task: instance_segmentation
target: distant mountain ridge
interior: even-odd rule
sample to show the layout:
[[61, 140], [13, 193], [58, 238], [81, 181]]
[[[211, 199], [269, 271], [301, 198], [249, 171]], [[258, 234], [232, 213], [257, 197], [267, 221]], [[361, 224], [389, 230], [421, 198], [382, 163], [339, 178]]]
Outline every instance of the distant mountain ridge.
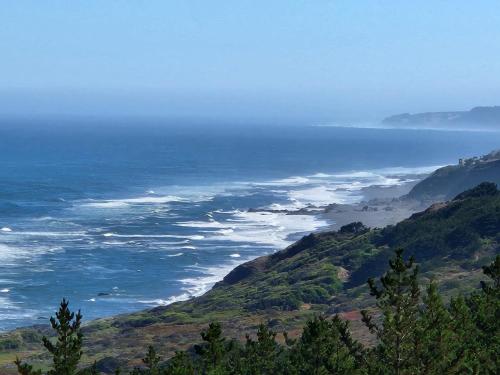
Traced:
[[412, 114], [406, 113], [395, 115], [385, 118], [381, 123], [385, 125], [398, 126], [433, 127], [437, 127], [464, 128], [472, 126], [476, 128], [495, 129], [500, 130], [500, 106], [485, 107], [475, 107], [468, 111], [431, 112]]
[[480, 157], [475, 157], [467, 159], [459, 159], [458, 164], [454, 165], [450, 165], [439, 169], [413, 187], [406, 197], [411, 199], [415, 199], [424, 201], [449, 200], [464, 190], [469, 189], [483, 182], [491, 182], [500, 185], [500, 150], [495, 150], [488, 154]]

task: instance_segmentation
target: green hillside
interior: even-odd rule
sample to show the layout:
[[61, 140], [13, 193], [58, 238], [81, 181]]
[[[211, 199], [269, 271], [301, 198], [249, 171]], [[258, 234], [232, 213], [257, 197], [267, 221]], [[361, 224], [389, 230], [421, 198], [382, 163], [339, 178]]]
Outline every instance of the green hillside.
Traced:
[[[95, 360], [110, 361], [115, 357], [131, 365], [139, 363], [144, 348], [153, 342], [162, 353], [171, 353], [179, 349], [188, 349], [199, 340], [199, 332], [211, 321], [222, 321], [227, 336], [243, 340], [245, 333], [254, 331], [260, 322], [269, 321], [276, 331], [288, 330], [292, 336], [312, 313], [324, 312], [331, 314], [340, 312], [345, 318], [353, 321], [353, 334], [363, 342], [369, 343], [372, 337], [358, 325], [360, 309], [374, 307], [374, 299], [369, 294], [366, 284], [367, 278], [380, 276], [387, 268], [387, 262], [396, 248], [403, 247], [406, 255], [415, 255], [421, 269], [421, 280], [424, 285], [434, 278], [445, 296], [460, 292], [469, 293], [478, 287], [482, 274], [481, 267], [491, 262], [500, 251], [500, 193], [494, 185], [487, 183], [465, 192], [450, 202], [436, 205], [396, 225], [380, 229], [369, 229], [358, 223], [347, 225], [337, 232], [310, 234], [283, 251], [240, 265], [205, 295], [188, 301], [137, 313], [94, 321], [85, 327], [87, 361]], [[39, 351], [40, 334], [47, 333], [46, 328], [18, 330], [1, 338], [0, 346], [5, 364], [12, 359], [13, 353], [24, 352], [32, 356]]]
[[446, 200], [452, 198], [464, 190], [469, 189], [485, 181], [500, 184], [500, 151], [494, 151], [479, 158], [461, 159], [458, 165], [452, 165], [441, 168], [437, 170], [428, 177], [417, 184], [413, 188], [407, 196], [408, 198], [420, 200]]

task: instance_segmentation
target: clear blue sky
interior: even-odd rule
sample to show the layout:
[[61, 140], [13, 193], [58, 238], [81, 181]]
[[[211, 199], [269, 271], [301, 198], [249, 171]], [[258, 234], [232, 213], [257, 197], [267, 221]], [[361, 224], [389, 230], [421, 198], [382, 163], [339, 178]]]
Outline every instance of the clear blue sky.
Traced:
[[376, 119], [392, 113], [456, 109], [466, 109], [472, 106], [500, 104], [500, 1], [468, 1], [284, 0], [106, 0], [64, 1], [16, 0], [0, 2], [0, 114], [29, 114], [145, 115], [181, 117], [260, 119], [297, 119], [301, 121], [337, 121], [347, 119]]

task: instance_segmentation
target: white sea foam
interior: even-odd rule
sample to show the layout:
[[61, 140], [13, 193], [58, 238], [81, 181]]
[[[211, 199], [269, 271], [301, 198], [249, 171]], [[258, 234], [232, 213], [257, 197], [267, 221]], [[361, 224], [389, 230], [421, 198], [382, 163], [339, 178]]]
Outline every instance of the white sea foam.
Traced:
[[191, 297], [199, 296], [207, 292], [215, 283], [220, 281], [233, 269], [244, 261], [232, 261], [220, 267], [214, 267], [202, 268], [198, 266], [192, 266], [191, 268], [194, 270], [198, 270], [201, 274], [200, 276], [196, 277], [187, 278], [180, 280], [184, 285], [183, 289], [185, 290], [187, 295]]
[[190, 239], [188, 240], [202, 240], [206, 237], [202, 235], [164, 235], [164, 237], [169, 238]]
[[252, 185], [259, 186], [286, 186], [301, 185], [306, 184], [310, 182], [310, 179], [306, 177], [300, 176], [292, 176], [292, 177], [264, 182], [256, 182], [252, 183]]
[[[21, 247], [21, 246], [4, 243], [0, 243], [0, 261], [2, 264], [2, 266], [17, 265], [21, 261], [28, 262], [26, 261], [32, 258], [37, 257], [43, 254], [55, 252], [60, 250], [60, 247], [56, 247], [50, 248], [42, 245], [30, 246], [25, 245]], [[32, 270], [34, 272], [41, 272], [45, 269], [42, 267], [38, 267]]]
[[307, 177], [314, 178], [328, 178], [333, 176], [331, 174], [321, 173], [317, 173], [309, 176]]
[[98, 208], [122, 208], [130, 206], [125, 202], [119, 201], [104, 201], [102, 202], [98, 202], [86, 203], [81, 206], [87, 207]]
[[182, 279], [181, 281], [184, 285], [184, 289], [190, 297], [200, 296], [207, 292], [216, 283], [220, 281], [231, 271], [238, 265], [256, 258], [252, 257], [242, 258], [240, 257], [219, 267], [213, 267], [203, 268], [197, 265], [191, 266], [192, 270], [200, 272], [201, 276]]
[[17, 258], [24, 258], [28, 256], [29, 255], [29, 251], [28, 250], [23, 248], [10, 246], [6, 244], [0, 243], [0, 261], [4, 262], [8, 262], [12, 261]]
[[21, 236], [44, 237], [82, 237], [87, 236], [87, 233], [83, 231], [76, 231], [60, 232], [38, 231], [11, 231], [10, 233], [14, 234], [17, 236]]
[[181, 294], [164, 299], [139, 300], [138, 302], [152, 306], [164, 305], [168, 305], [176, 302], [188, 300], [188, 299], [202, 295], [211, 289], [214, 284], [220, 281], [233, 269], [238, 265], [254, 258], [245, 258], [247, 259], [237, 258], [239, 259], [230, 262], [220, 267], [211, 267], [203, 268], [196, 264], [189, 267], [192, 271], [201, 274], [198, 276], [181, 279], [180, 281], [183, 285]]
[[225, 228], [229, 227], [227, 225], [214, 220], [209, 220], [211, 221], [196, 221], [180, 222], [175, 225], [177, 225], [182, 227], [199, 228]]
[[81, 206], [87, 207], [100, 208], [122, 208], [127, 207], [130, 205], [140, 205], [163, 204], [173, 202], [183, 202], [187, 200], [177, 196], [168, 195], [166, 196], [147, 196], [134, 198], [122, 199], [118, 199], [97, 201], [93, 201], [85, 203]]
[[408, 167], [391, 167], [379, 169], [375, 170], [375, 172], [387, 175], [398, 175], [402, 176], [407, 175], [422, 175], [431, 173], [440, 168], [444, 165], [434, 165], [432, 166]]
[[147, 197], [142, 197], [134, 198], [119, 200], [114, 200], [117, 202], [122, 202], [130, 204], [159, 204], [173, 202], [182, 202], [187, 200], [180, 197], [174, 196], [145, 196]]
[[223, 240], [242, 243], [268, 244], [280, 248], [290, 244], [289, 234], [314, 231], [327, 223], [311, 215], [289, 215], [274, 211], [293, 210], [307, 208], [311, 209], [324, 207], [332, 203], [357, 203], [363, 199], [363, 189], [374, 185], [385, 187], [400, 185], [409, 180], [401, 177], [411, 174], [422, 174], [435, 170], [435, 166], [430, 167], [408, 168], [397, 167], [375, 170], [350, 172], [333, 174], [325, 173], [317, 173], [306, 177], [296, 176], [279, 180], [255, 183], [252, 185], [261, 186], [280, 186], [280, 190], [273, 190], [277, 194], [283, 194], [287, 202], [274, 203], [267, 207], [272, 212], [258, 211], [254, 212], [234, 211], [213, 211], [222, 214], [231, 215], [224, 220], [215, 220], [211, 217], [206, 221], [190, 221], [177, 223], [180, 226], [201, 229], [205, 234], [208, 240]]
[[12, 229], [8, 227], [4, 227], [0, 229], [0, 231], [5, 232], [12, 232]]
[[37, 311], [32, 309], [22, 308], [18, 305], [21, 303], [13, 301], [6, 295], [0, 297], [0, 320], [3, 321], [11, 320], [28, 319], [34, 319], [40, 313]]
[[150, 234], [119, 234], [108, 232], [101, 235], [107, 238], [126, 238], [143, 239], [141, 238], [148, 239], [162, 239], [166, 238], [171, 239], [186, 239], [182, 241], [164, 242], [164, 244], [170, 244], [174, 245], [179, 244], [188, 243], [192, 240], [199, 240], [205, 237], [201, 235], [178, 235], [180, 236], [174, 235]]
[[[271, 210], [295, 210], [303, 208], [319, 207], [323, 207], [332, 203], [349, 204], [360, 202], [364, 198], [362, 190], [371, 186], [387, 187], [400, 185], [414, 180], [407, 177], [410, 176], [427, 174], [440, 167], [438, 166], [427, 166], [423, 167], [395, 167], [378, 169], [363, 171], [355, 171], [331, 174], [322, 172], [307, 176], [307, 178], [301, 178], [295, 177], [288, 179], [279, 180], [280, 184], [288, 181], [292, 182], [285, 191], [279, 190], [274, 193], [286, 195], [288, 203], [276, 203], [266, 207]], [[278, 181], [272, 181], [268, 184], [273, 185]]]
[[337, 178], [337, 179], [341, 178], [352, 179], [357, 179], [364, 178], [362, 179], [369, 178], [377, 177], [380, 176], [372, 171], [351, 171], [353, 172], [349, 172], [334, 174], [330, 175], [330, 177]]
[[183, 255], [185, 254], [181, 252], [179, 253], [168, 255], [166, 256], [168, 257], [178, 257]]
[[[425, 166], [423, 167], [394, 167], [369, 170], [361, 170], [338, 173], [330, 173], [320, 172], [305, 176], [294, 176], [283, 179], [252, 183], [246, 183], [250, 186], [265, 187], [279, 187], [270, 191], [285, 198], [287, 202], [275, 203], [263, 208], [271, 210], [296, 210], [304, 208], [312, 209], [326, 206], [333, 203], [350, 204], [364, 200], [363, 189], [373, 186], [387, 187], [401, 185], [412, 180], [409, 176], [428, 174], [440, 166]], [[212, 224], [213, 228], [218, 224]]]
[[250, 185], [259, 186], [266, 186], [289, 187], [307, 185], [313, 185], [324, 182], [326, 180], [330, 180], [329, 183], [337, 183], [339, 179], [360, 180], [358, 179], [371, 180], [364, 182], [368, 183], [368, 186], [381, 183], [384, 184], [383, 180], [385, 177], [393, 175], [399, 176], [410, 175], [421, 175], [430, 173], [442, 166], [437, 165], [435, 166], [411, 167], [392, 167], [369, 170], [361, 171], [356, 171], [337, 173], [328, 173], [320, 172], [306, 176], [294, 176], [282, 179], [250, 183]]
[[324, 206], [333, 203], [349, 203], [354, 200], [348, 193], [338, 191], [327, 186], [316, 186], [310, 188], [290, 191], [288, 195], [291, 201], [294, 203], [295, 207], [300, 208], [310, 205], [319, 206]]
[[191, 298], [192, 296], [188, 293], [182, 293], [181, 295], [175, 296], [165, 299], [157, 298], [159, 299], [144, 300], [142, 300], [136, 301], [150, 306], [164, 306], [169, 305], [176, 302], [185, 301]]
[[147, 191], [148, 195], [144, 196], [120, 199], [92, 200], [83, 203], [81, 206], [95, 208], [126, 208], [131, 206], [158, 205], [162, 205], [175, 202], [193, 203], [197, 203], [210, 200], [213, 198], [214, 194], [202, 187], [197, 188], [176, 187], [170, 187], [171, 190], [178, 190], [181, 195], [164, 194], [158, 194], [152, 190]]
[[287, 215], [282, 213], [268, 212], [248, 212], [236, 210], [230, 213], [231, 215], [226, 222], [206, 221], [197, 221], [180, 223], [179, 225], [187, 227], [211, 229], [210, 231], [205, 231], [208, 240], [219, 240], [243, 243], [250, 243], [262, 245], [271, 245], [278, 249], [289, 245], [292, 241], [288, 239], [289, 235], [295, 233], [310, 232], [328, 224], [323, 220], [321, 220], [311, 215]]
[[35, 221], [46, 221], [57, 220], [53, 217], [49, 216], [42, 216], [44, 217], [34, 218], [32, 219]]
[[232, 258], [240, 258], [241, 256], [240, 254], [236, 253], [228, 255]]

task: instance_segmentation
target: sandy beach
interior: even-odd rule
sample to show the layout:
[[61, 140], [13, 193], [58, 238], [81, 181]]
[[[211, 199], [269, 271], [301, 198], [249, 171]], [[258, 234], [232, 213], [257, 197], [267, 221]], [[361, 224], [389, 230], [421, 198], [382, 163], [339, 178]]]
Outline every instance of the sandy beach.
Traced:
[[328, 227], [328, 230], [337, 230], [344, 225], [358, 221], [369, 227], [375, 228], [376, 227], [381, 228], [389, 225], [393, 225], [407, 218], [413, 214], [427, 208], [428, 204], [413, 200], [401, 199], [401, 197], [407, 194], [418, 181], [412, 181], [412, 182], [400, 185], [388, 187], [377, 186], [373, 186], [363, 189], [362, 193], [365, 198], [362, 202], [355, 204], [332, 204], [327, 207], [322, 215], [325, 219], [335, 222]]

